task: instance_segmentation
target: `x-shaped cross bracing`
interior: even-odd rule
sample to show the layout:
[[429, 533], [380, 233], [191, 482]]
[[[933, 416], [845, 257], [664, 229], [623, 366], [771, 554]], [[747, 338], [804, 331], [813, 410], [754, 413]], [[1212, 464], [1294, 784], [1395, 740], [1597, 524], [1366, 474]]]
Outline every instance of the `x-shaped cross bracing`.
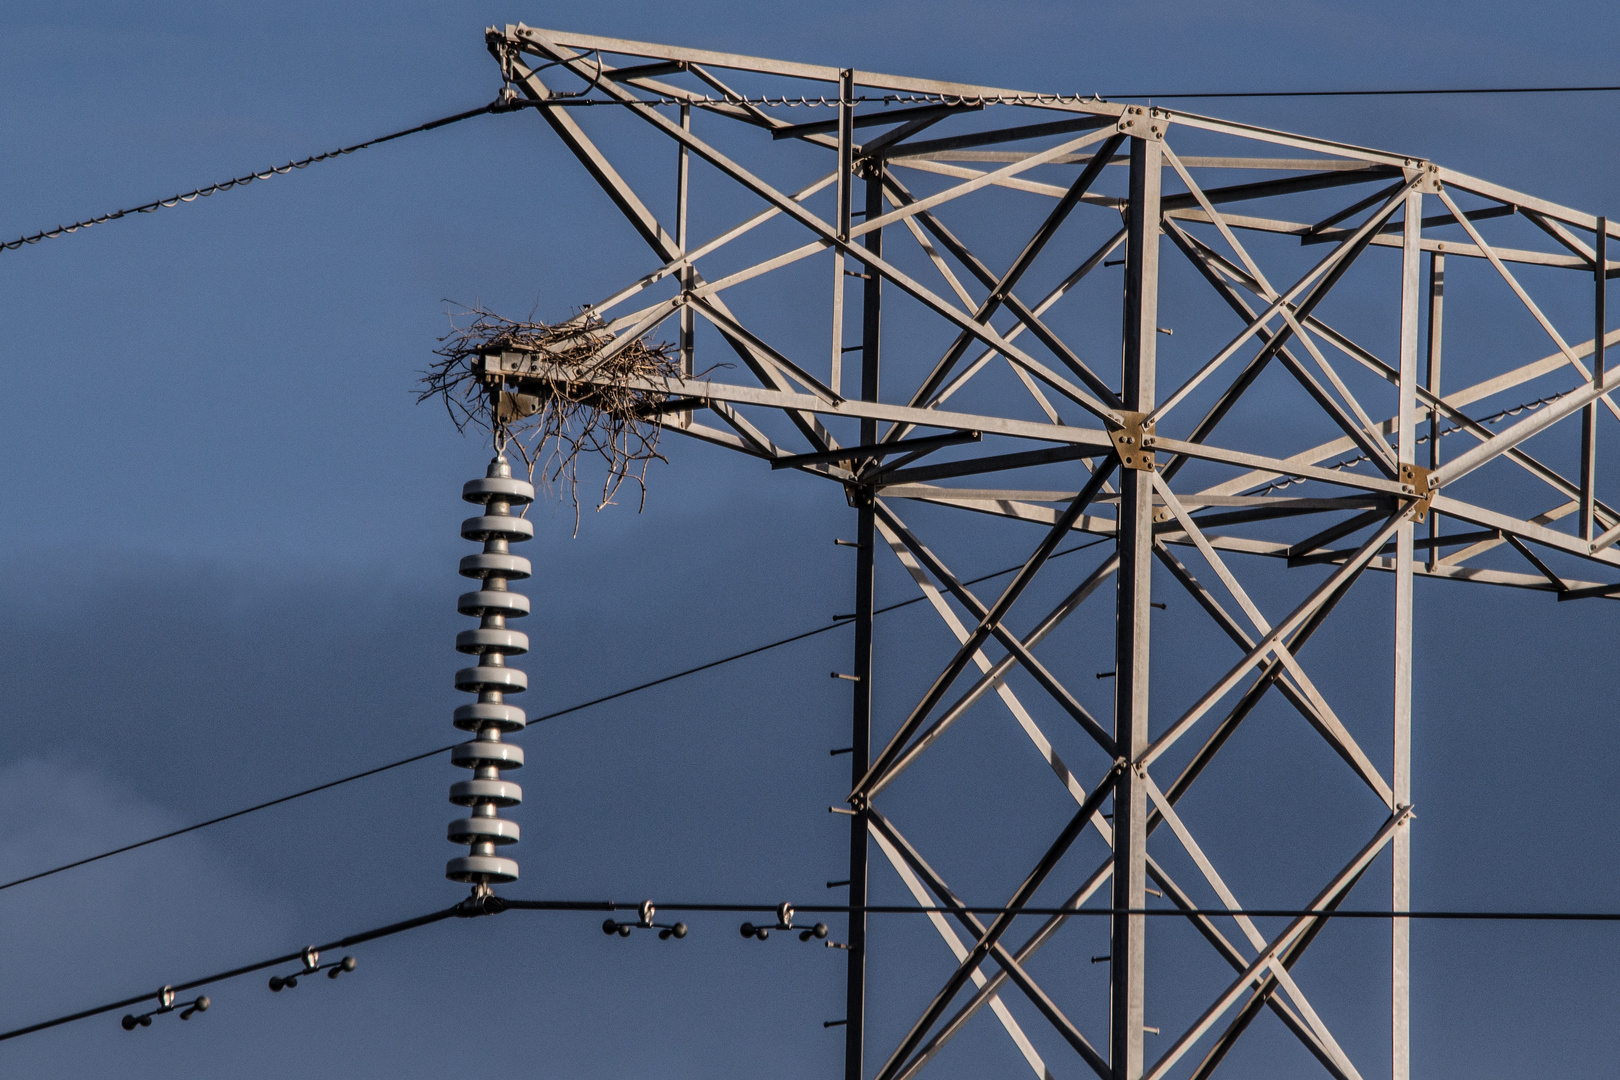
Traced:
[[[562, 139], [654, 254], [639, 276], [579, 316], [612, 337], [594, 359], [562, 371], [545, 355], [490, 353], [479, 372], [489, 385], [521, 389], [542, 374], [588, 384], [611, 352], [680, 319], [682, 374], [629, 387], [667, 396], [671, 430], [839, 484], [855, 508], [862, 550], [857, 578], [856, 760], [850, 774], [852, 903], [864, 901], [866, 840], [872, 836], [908, 890], [949, 910], [933, 917], [957, 968], [881, 1071], [885, 1080], [909, 1080], [987, 1003], [1042, 1080], [1048, 1066], [998, 995], [1010, 979], [1095, 1071], [1118, 1080], [1166, 1077], [1208, 1038], [1191, 1076], [1209, 1077], [1258, 1014], [1270, 1010], [1336, 1078], [1360, 1076], [1290, 971], [1379, 853], [1391, 850], [1393, 908], [1408, 900], [1413, 579], [1438, 577], [1555, 592], [1562, 600], [1620, 594], [1620, 511], [1599, 496], [1598, 418], [1619, 417], [1604, 351], [1620, 338], [1604, 321], [1610, 223], [1419, 159], [1162, 109], [892, 76], [515, 26], [488, 35], [517, 94]], [[1113, 890], [1110, 1038], [1093, 1044], [1031, 977], [1026, 963], [1074, 915], [1052, 915], [1016, 950], [1002, 943], [1014, 916], [979, 922], [873, 802], [983, 701], [999, 699], [1080, 809], [1013, 901], [1062, 874], [1061, 855], [1088, 824], [1115, 853], [1070, 892], [1069, 910]], [[1273, 687], [1380, 801], [1381, 825], [1292, 925], [1268, 940], [1243, 916], [1230, 939], [1146, 849], [1163, 823], [1221, 905], [1242, 906], [1176, 805]], [[1392, 759], [1366, 749], [1366, 708], [1342, 715], [1301, 661], [1300, 650], [1365, 570], [1394, 574]], [[1145, 956], [1136, 908], [1150, 879], [1239, 975], [1154, 1063], [1140, 1033]], [[871, 754], [872, 547], [888, 546], [957, 642], [906, 715], [878, 719], [882, 737]], [[1239, 650], [1239, 659], [1177, 716], [1149, 714], [1153, 564], [1157, 562]], [[902, 501], [1035, 525], [1041, 537], [994, 600], [978, 597], [900, 516]], [[1445, 261], [1487, 265], [1504, 304], [1553, 342], [1547, 357], [1498, 357], [1482, 339], [1451, 343], [1441, 383]], [[1072, 693], [1051, 635], [1113, 579], [1117, 685], [1111, 723]], [[619, 112], [675, 150], [681, 164], [671, 231], [576, 118], [584, 105]], [[1113, 540], [1114, 550], [1024, 633], [1008, 620], [1072, 532]], [[1160, 326], [1159, 276], [1192, 273], [1237, 317], [1238, 327]], [[827, 293], [777, 289], [772, 303], [825, 304], [830, 338], [807, 339], [757, 301], [775, 280], [831, 267]], [[1242, 574], [1269, 561], [1311, 574], [1308, 594], [1281, 617], [1266, 614]], [[864, 1080], [864, 916], [853, 915], [846, 1080]], [[1548, 274], [1596, 294], [1591, 332], [1562, 329], [1532, 292]], [[1043, 710], [1080, 728], [1109, 771], [1089, 792], [1041, 725]], [[1407, 1080], [1406, 923], [1395, 919], [1392, 932], [1392, 1076]], [[1350, 324], [1344, 283], [1396, 267], [1387, 317]], [[725, 381], [697, 378], [693, 326], [706, 326], [748, 373]], [[688, 204], [697, 197], [724, 199], [732, 222], [707, 238], [688, 237]], [[1154, 779], [1197, 729], [1203, 740], [1167, 787]], [[1123, 325], [1119, 378], [1096, 334]], [[1530, 476], [1552, 505], [1503, 483], [1511, 475]], [[1578, 461], [1549, 434], [1580, 426]], [[713, 188], [688, 189], [688, 163], [703, 162]], [[1288, 426], [1256, 424], [1304, 396]], [[1046, 201], [1022, 226], [1003, 206]], [[1173, 329], [1177, 355], [1165, 363], [1155, 343]], [[1123, 261], [1121, 293], [1097, 285]], [[1042, 692], [1026, 703], [1013, 686], [1026, 679]], [[812, 107], [785, 115], [782, 106], [808, 93]], [[585, 88], [559, 97], [557, 77]]]

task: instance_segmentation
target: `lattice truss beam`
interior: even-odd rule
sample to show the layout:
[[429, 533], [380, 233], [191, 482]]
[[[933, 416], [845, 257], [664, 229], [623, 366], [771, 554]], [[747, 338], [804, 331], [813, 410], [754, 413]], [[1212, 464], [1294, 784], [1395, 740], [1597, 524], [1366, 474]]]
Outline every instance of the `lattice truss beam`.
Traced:
[[[1413, 578], [1426, 577], [1555, 592], [1559, 600], [1620, 595], [1620, 511], [1598, 497], [1598, 425], [1620, 415], [1605, 377], [1604, 283], [1620, 265], [1607, 259], [1608, 221], [1409, 157], [1162, 109], [882, 75], [509, 25], [488, 38], [510, 84], [572, 151], [652, 250], [645, 273], [582, 313], [614, 335], [597, 359], [672, 323], [680, 337], [683, 376], [660, 383], [669, 429], [841, 485], [860, 514], [866, 547], [887, 548], [955, 638], [922, 696], [869, 749], [859, 723], [850, 797], [861, 853], [868, 836], [915, 899], [949, 909], [931, 920], [956, 963], [875, 1075], [909, 1080], [986, 1006], [1039, 1078], [1052, 1074], [1004, 996], [1020, 995], [1100, 1077], [1208, 1077], [1261, 1013], [1270, 1012], [1339, 1080], [1363, 1076], [1291, 970], [1386, 848], [1395, 910], [1408, 905]], [[1110, 1001], [1104, 1026], [1072, 1018], [1030, 973], [1030, 961], [1072, 917], [1053, 914], [1013, 945], [1014, 914], [981, 921], [878, 805], [881, 794], [980, 703], [994, 699], [1007, 711], [1075, 804], [1072, 814], [1005, 906], [1017, 909], [1073, 872], [1075, 841], [1089, 828], [1112, 853], [1064, 888], [1063, 909], [1111, 902]], [[1296, 919], [1269, 936], [1247, 917], [1211, 919], [1195, 909], [1245, 907], [1176, 808], [1241, 725], [1275, 691], [1366, 789], [1367, 831]], [[1364, 700], [1331, 697], [1300, 659], [1303, 647], [1367, 570], [1395, 575], [1389, 713], [1375, 718], [1392, 752], [1369, 753], [1351, 732], [1370, 727]], [[1145, 1046], [1145, 905], [1150, 881], [1236, 974], [1193, 1021]], [[1186, 706], [1148, 721], [1153, 565], [1231, 642], [1233, 662]], [[1040, 541], [1000, 592], [977, 594], [901, 515], [904, 504], [961, 509], [1034, 527]], [[1041, 643], [1112, 582], [1115, 655], [1113, 718], [1094, 716]], [[675, 228], [668, 230], [581, 122], [603, 115], [676, 147]], [[1109, 553], [1022, 634], [1012, 627], [1058, 547], [1078, 533], [1114, 539]], [[1446, 269], [1507, 328], [1469, 334], [1441, 381]], [[713, 236], [689, 236], [690, 167], [700, 161], [740, 210]], [[1406, 929], [1391, 926], [1391, 1076], [1408, 1076]], [[1265, 565], [1302, 569], [1309, 591], [1268, 614], [1251, 579]], [[486, 378], [516, 391], [549, 365], [546, 355], [498, 353], [484, 357]], [[696, 376], [701, 325], [750, 378]], [[862, 987], [851, 974], [851, 1080], [863, 1076]], [[1042, 716], [1083, 732], [1085, 761], [1061, 759]], [[829, 328], [819, 345], [781, 329], [784, 302]], [[1162, 833], [1199, 880], [1183, 885], [1147, 844]], [[1196, 325], [1160, 326], [1175, 281], [1174, 306]], [[1025, 477], [1075, 477], [1055, 491]], [[1124, 288], [1096, 284], [1123, 263]], [[857, 615], [870, 642], [871, 593]], [[864, 919], [851, 962], [864, 965]], [[589, 383], [590, 363], [566, 376]]]

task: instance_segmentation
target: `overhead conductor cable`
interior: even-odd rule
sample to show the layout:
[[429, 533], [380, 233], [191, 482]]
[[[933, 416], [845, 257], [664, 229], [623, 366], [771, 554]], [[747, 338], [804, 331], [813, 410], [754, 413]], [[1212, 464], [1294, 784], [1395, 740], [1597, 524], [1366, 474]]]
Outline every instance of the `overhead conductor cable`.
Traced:
[[480, 587], [459, 597], [458, 611], [479, 618], [479, 627], [458, 633], [456, 650], [479, 657], [477, 665], [459, 670], [455, 677], [456, 689], [476, 694], [477, 701], [459, 706], [454, 712], [454, 726], [477, 733], [476, 738], [452, 748], [452, 764], [473, 770], [473, 778], [452, 785], [450, 802], [470, 808], [470, 816], [453, 821], [447, 830], [450, 842], [469, 846], [469, 854], [447, 862], [446, 877], [473, 885], [474, 895], [488, 895], [491, 885], [518, 880], [518, 862], [496, 854], [497, 849], [519, 841], [519, 825], [498, 816], [498, 810], [521, 803], [521, 787], [500, 777], [504, 771], [523, 766], [522, 748], [503, 741], [503, 736], [522, 729], [527, 724], [524, 711], [506, 702], [507, 695], [527, 690], [526, 672], [506, 665], [507, 657], [528, 652], [528, 636], [508, 627], [509, 620], [530, 614], [529, 598], [508, 588], [509, 581], [530, 577], [530, 560], [509, 553], [509, 545], [533, 538], [533, 523], [512, 514], [512, 507], [528, 505], [533, 499], [533, 485], [515, 478], [504, 454], [498, 450], [484, 477], [470, 481], [462, 488], [465, 501], [483, 505], [484, 513], [462, 522], [462, 537], [483, 543], [483, 551], [461, 559], [460, 574], [480, 581]]

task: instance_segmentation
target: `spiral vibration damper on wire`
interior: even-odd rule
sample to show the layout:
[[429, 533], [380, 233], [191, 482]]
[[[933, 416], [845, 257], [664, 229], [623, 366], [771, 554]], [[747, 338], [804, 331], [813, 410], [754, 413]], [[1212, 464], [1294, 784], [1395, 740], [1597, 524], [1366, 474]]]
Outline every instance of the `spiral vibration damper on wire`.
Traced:
[[505, 771], [523, 766], [522, 748], [503, 741], [504, 736], [522, 729], [527, 721], [523, 710], [506, 702], [509, 695], [527, 690], [527, 673], [507, 665], [508, 658], [528, 652], [528, 636], [508, 627], [510, 620], [530, 614], [529, 598], [510, 590], [509, 582], [530, 577], [530, 560], [509, 553], [510, 544], [533, 539], [533, 526], [528, 520], [513, 515], [512, 508], [533, 502], [533, 485], [515, 478], [504, 454], [496, 454], [484, 477], [466, 483], [462, 498], [485, 508], [483, 514], [463, 521], [462, 537], [484, 544], [482, 552], [462, 558], [459, 573], [480, 582], [479, 588], [458, 598], [458, 611], [479, 619], [479, 626], [458, 633], [456, 650], [479, 658], [476, 666], [460, 669], [455, 676], [456, 689], [476, 694], [476, 701], [459, 706], [454, 713], [454, 726], [477, 733], [475, 738], [452, 749], [452, 764], [472, 770], [473, 776], [451, 786], [450, 802], [469, 808], [469, 815], [449, 824], [448, 840], [469, 846], [469, 854], [448, 861], [446, 877], [481, 888], [517, 880], [520, 870], [515, 860], [497, 855], [496, 850], [519, 841], [519, 825], [498, 816], [498, 810], [522, 802], [521, 787], [501, 777]]

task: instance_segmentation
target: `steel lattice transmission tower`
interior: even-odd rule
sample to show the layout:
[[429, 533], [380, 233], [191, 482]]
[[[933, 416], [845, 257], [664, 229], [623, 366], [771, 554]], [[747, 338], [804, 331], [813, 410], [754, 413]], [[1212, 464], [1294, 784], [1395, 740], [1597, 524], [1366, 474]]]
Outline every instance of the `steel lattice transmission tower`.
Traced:
[[[916, 897], [952, 909], [935, 924], [957, 961], [897, 1046], [865, 1046], [867, 917], [850, 917], [846, 1080], [906, 1080], [987, 1005], [1039, 1077], [1048, 1066], [1003, 1000], [1023, 997], [1102, 1078], [1207, 1077], [1257, 1017], [1269, 1010], [1335, 1078], [1385, 1074], [1350, 1057], [1290, 970], [1383, 852], [1392, 871], [1374, 903], [1407, 910], [1410, 881], [1413, 580], [1428, 577], [1554, 592], [1559, 600], [1620, 595], [1620, 512], [1597, 498], [1597, 422], [1616, 411], [1604, 380], [1607, 221], [1414, 158], [1162, 109], [886, 75], [516, 26], [487, 32], [508, 83], [572, 151], [652, 251], [621, 291], [587, 311], [615, 336], [601, 357], [675, 320], [685, 375], [662, 385], [670, 429], [841, 485], [858, 517], [849, 901], [865, 905], [873, 846]], [[1231, 972], [1209, 1005], [1144, 1047], [1148, 888], [1175, 909], [1264, 907], [1264, 897], [1238, 897], [1202, 845], [1176, 808], [1248, 715], [1273, 691], [1301, 716], [1364, 786], [1368, 828], [1299, 916], [1269, 935], [1248, 918], [1187, 917]], [[1066, 908], [1111, 907], [1107, 1015], [1076, 1015], [1031, 976], [1030, 960], [1072, 916], [977, 919], [883, 809], [883, 791], [980, 701], [1006, 707], [1074, 799], [1066, 820], [1030, 826], [1056, 838], [1006, 904], [1015, 908], [1060, 882]], [[902, 714], [873, 716], [874, 560], [895, 557], [948, 625], [958, 646], [932, 658], [915, 646], [929, 688]], [[1359, 694], [1330, 698], [1299, 656], [1303, 646], [1369, 569], [1395, 577], [1377, 710]], [[921, 505], [986, 514], [1039, 541], [999, 594], [975, 594], [896, 509]], [[1210, 619], [1230, 647], [1217, 678], [1167, 713], [1153, 674], [1154, 564], [1178, 596], [1174, 619]], [[1549, 343], [1544, 350], [1470, 349], [1442, 384], [1443, 283], [1447, 261]], [[1039, 646], [1088, 600], [1097, 615], [1115, 578], [1113, 716], [1092, 714], [1075, 688], [1078, 663]], [[638, 131], [637, 161], [667, 138], [677, 158], [674, 229], [666, 228], [586, 128]], [[1115, 549], [1049, 609], [1015, 608], [1072, 532], [1114, 538]], [[1409, 1077], [1408, 922], [1390, 921], [1391, 1077]], [[695, 158], [728, 189], [733, 225], [712, 238], [688, 235], [689, 167]], [[1188, 322], [1165, 328], [1159, 295], [1172, 267], [1233, 315], [1223, 323], [1188, 304]], [[770, 340], [759, 319], [787, 303], [831, 330], [813, 346]], [[485, 379], [517, 391], [550, 361], [545, 354], [494, 353], [483, 358]], [[1270, 566], [1291, 568], [1292, 607], [1266, 613], [1245, 581]], [[699, 325], [735, 359], [725, 381], [693, 376]], [[1383, 355], [1325, 320], [1340, 293]], [[1082, 261], [1054, 264], [1057, 239], [1104, 226]], [[1084, 732], [1083, 758], [1060, 759], [1043, 718]], [[1078, 866], [1081, 833], [1100, 835], [1113, 853], [1098, 865]], [[1009, 260], [975, 253], [969, 231], [1017, 254]], [[1123, 289], [1084, 291], [1122, 259]], [[1158, 361], [1161, 330], [1174, 330], [1177, 360]], [[1041, 204], [1032, 226], [997, 206]], [[1166, 853], [1193, 867], [1197, 882], [1172, 878]], [[1087, 333], [1118, 343], [1119, 358], [1081, 343]], [[1583, 312], [1567, 336], [1546, 313]], [[1086, 303], [1064, 323], [1066, 296]], [[590, 363], [562, 374], [588, 382]]]

